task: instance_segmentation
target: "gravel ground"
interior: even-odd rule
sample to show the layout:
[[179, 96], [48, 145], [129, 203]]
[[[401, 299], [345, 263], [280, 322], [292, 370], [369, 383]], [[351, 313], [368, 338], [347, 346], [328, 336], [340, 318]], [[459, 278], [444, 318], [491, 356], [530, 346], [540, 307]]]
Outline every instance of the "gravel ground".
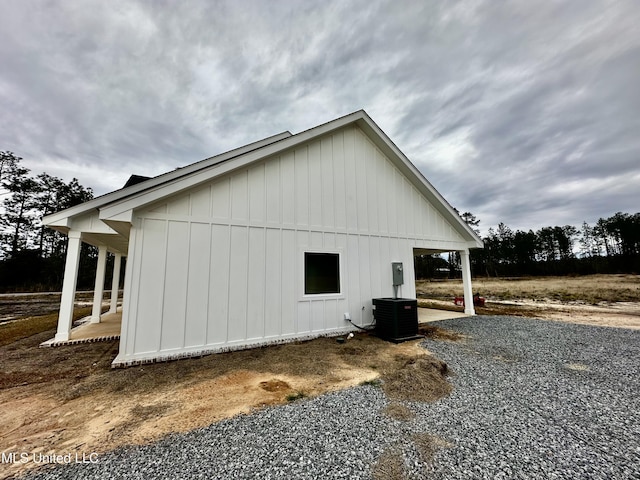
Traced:
[[[425, 341], [425, 345], [457, 373], [451, 379], [455, 387], [452, 395], [433, 404], [404, 403], [418, 415], [409, 421], [392, 420], [380, 412], [389, 404], [380, 387], [362, 386], [240, 416], [182, 435], [171, 436], [150, 446], [124, 448], [99, 458], [98, 463], [64, 465], [31, 473], [28, 479], [118, 479], [337, 478], [371, 478], [375, 463], [384, 451], [403, 452], [406, 478], [464, 479], [537, 478], [580, 479], [640, 478], [640, 331], [586, 326], [512, 317], [478, 317], [437, 322], [438, 326], [464, 333], [469, 338], [464, 342]], [[429, 465], [414, 442], [415, 434], [433, 434], [448, 443]]]

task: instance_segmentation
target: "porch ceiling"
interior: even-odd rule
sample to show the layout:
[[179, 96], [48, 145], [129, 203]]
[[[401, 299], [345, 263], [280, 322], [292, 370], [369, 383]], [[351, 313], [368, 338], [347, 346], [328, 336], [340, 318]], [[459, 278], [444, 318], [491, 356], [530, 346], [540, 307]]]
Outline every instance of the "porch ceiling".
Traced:
[[88, 233], [82, 232], [82, 241], [89, 244], [97, 247], [102, 246], [106, 246], [108, 251], [112, 253], [119, 253], [126, 257], [128, 250], [128, 239], [120, 235], [95, 233]]

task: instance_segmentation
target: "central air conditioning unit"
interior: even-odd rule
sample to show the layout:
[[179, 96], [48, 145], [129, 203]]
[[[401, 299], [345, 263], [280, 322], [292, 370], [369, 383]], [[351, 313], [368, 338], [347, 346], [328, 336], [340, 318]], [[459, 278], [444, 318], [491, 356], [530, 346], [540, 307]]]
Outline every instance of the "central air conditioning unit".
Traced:
[[380, 298], [372, 300], [373, 306], [373, 313], [376, 324], [375, 333], [382, 338], [397, 343], [423, 337], [418, 334], [418, 323], [417, 300], [398, 298], [398, 288], [404, 283], [403, 266], [402, 262], [392, 262], [392, 275], [394, 294], [394, 298]]
[[391, 341], [395, 343], [422, 338], [418, 333], [418, 323], [417, 300], [398, 298], [379, 298], [372, 300], [373, 304], [373, 312], [376, 324], [375, 333], [383, 339]]

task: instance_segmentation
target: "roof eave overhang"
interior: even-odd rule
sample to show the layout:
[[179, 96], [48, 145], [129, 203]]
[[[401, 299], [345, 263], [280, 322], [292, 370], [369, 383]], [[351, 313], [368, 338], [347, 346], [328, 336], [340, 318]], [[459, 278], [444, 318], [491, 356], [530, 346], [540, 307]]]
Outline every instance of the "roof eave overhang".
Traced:
[[143, 182], [106, 194], [81, 204], [44, 217], [42, 223], [51, 228], [61, 231], [58, 227], [70, 222], [71, 218], [81, 215], [93, 209], [101, 209], [105, 206], [119, 201], [166, 183], [189, 175], [199, 170], [205, 169], [235, 157], [277, 142], [292, 136], [290, 132], [286, 131], [218, 155], [172, 171]]

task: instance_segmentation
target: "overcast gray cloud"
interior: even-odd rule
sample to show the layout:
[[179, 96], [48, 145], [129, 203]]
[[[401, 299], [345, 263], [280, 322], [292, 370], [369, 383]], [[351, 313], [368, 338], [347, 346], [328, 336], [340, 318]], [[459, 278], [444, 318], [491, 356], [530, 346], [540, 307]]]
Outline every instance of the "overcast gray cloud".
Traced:
[[458, 210], [475, 212], [486, 229], [502, 220], [514, 229], [580, 223], [618, 212], [640, 211], [640, 8], [636, 1], [579, 0], [559, 2], [429, 1], [214, 2], [46, 1], [0, 1], [0, 150], [15, 151], [36, 174], [43, 171], [68, 179], [74, 176], [100, 194], [120, 187], [131, 173], [155, 175], [284, 130], [298, 132], [363, 107], [438, 189]]

